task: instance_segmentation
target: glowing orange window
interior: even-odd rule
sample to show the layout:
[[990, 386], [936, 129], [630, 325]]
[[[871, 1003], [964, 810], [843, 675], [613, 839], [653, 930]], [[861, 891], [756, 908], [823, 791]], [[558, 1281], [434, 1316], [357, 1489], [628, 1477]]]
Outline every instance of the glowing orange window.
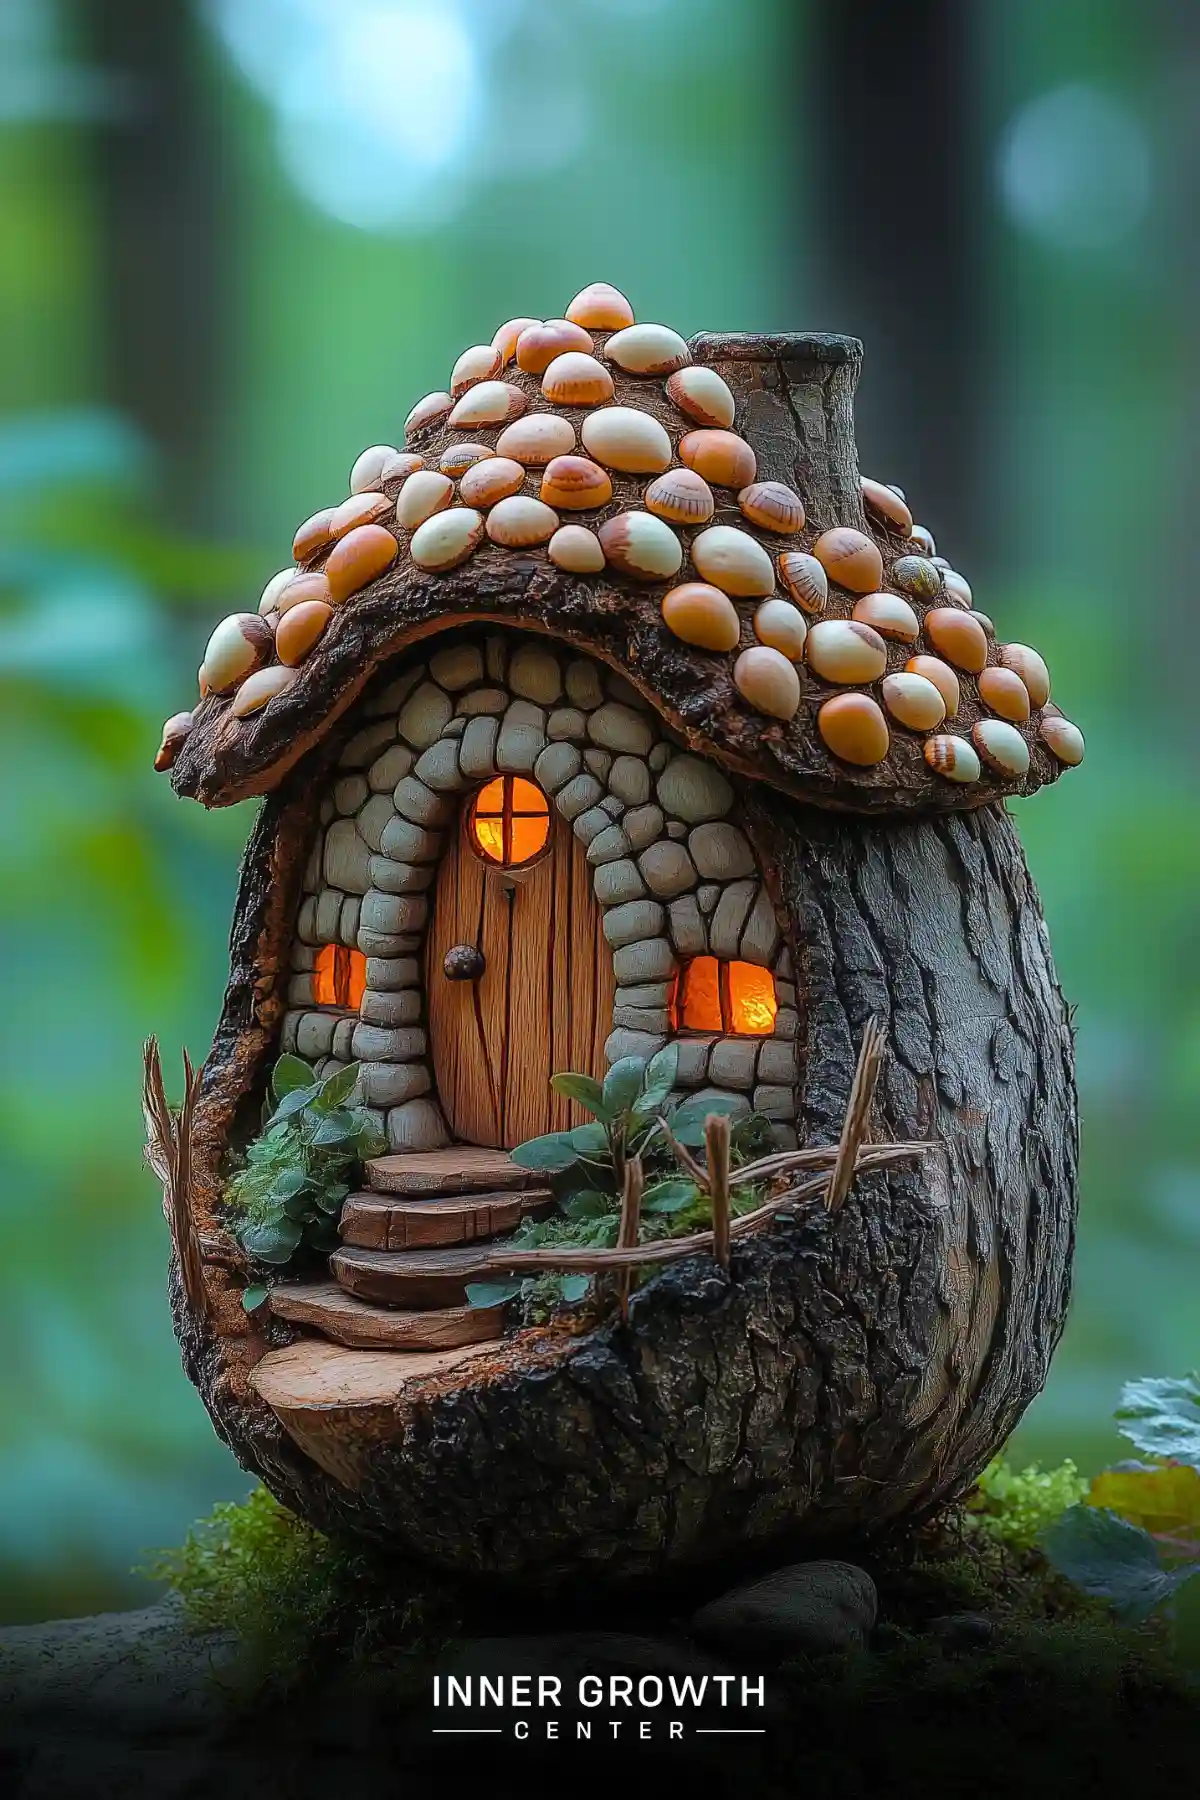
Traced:
[[778, 1007], [773, 978], [767, 969], [741, 961], [721, 961], [709, 955], [691, 960], [682, 971], [672, 1005], [672, 1028], [740, 1035], [767, 1035], [773, 1030]]
[[550, 831], [549, 805], [546, 797], [535, 784], [519, 776], [505, 775], [488, 783], [480, 790], [471, 807], [468, 822], [469, 841], [485, 860], [503, 867], [518, 867], [532, 862], [546, 846]]
[[341, 946], [327, 945], [318, 952], [312, 978], [314, 1001], [319, 1005], [358, 1010], [366, 985], [366, 958], [360, 951]]

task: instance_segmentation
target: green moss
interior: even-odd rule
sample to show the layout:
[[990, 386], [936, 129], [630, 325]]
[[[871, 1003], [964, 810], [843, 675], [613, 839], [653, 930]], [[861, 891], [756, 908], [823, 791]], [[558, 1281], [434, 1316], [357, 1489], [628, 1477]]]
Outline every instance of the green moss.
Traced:
[[1069, 1508], [1083, 1500], [1089, 1484], [1069, 1458], [1055, 1468], [1043, 1470], [1035, 1463], [1018, 1472], [1002, 1456], [994, 1459], [984, 1471], [967, 1505], [968, 1514], [983, 1532], [1018, 1548], [1031, 1548], [1043, 1530]]

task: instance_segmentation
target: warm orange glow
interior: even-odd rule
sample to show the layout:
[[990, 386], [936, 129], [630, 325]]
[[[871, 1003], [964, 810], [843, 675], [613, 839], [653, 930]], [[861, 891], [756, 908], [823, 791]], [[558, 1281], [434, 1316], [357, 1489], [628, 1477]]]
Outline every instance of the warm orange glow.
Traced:
[[550, 830], [549, 806], [546, 797], [536, 785], [524, 778], [509, 775], [494, 779], [480, 790], [468, 816], [471, 843], [486, 860], [505, 867], [520, 866], [533, 860], [547, 844]]
[[366, 958], [360, 951], [340, 946], [328, 945], [319, 950], [312, 974], [313, 995], [316, 1005], [358, 1010], [366, 985]]
[[672, 1007], [673, 1029], [744, 1035], [767, 1035], [773, 1030], [778, 1007], [773, 978], [767, 969], [741, 961], [723, 962], [709, 955], [691, 960], [684, 969]]

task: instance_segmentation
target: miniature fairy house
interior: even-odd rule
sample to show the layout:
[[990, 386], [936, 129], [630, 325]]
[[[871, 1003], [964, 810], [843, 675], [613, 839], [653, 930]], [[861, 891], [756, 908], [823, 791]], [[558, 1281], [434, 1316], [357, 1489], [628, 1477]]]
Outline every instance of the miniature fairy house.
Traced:
[[[448, 386], [412, 408], [402, 447], [372, 446], [354, 463], [348, 498], [306, 520], [256, 612], [224, 620], [208, 643], [197, 710], [168, 721], [158, 761], [181, 793], [212, 807], [265, 796], [244, 859], [225, 1008], [174, 1170], [178, 1322], [188, 1370], [235, 1454], [306, 1515], [456, 1566], [496, 1572], [659, 1569], [793, 1530], [829, 1537], [924, 1513], [969, 1484], [1041, 1385], [1065, 1314], [1074, 1213], [1075, 1122], [1070, 1033], [1034, 891], [1005, 805], [1082, 759], [1082, 737], [1050, 701], [1047, 667], [1033, 648], [1003, 642], [896, 489], [859, 476], [851, 415], [861, 347], [830, 335], [678, 337], [597, 284], [554, 320], [514, 319], [455, 363]], [[887, 1055], [869, 1119], [875, 1144], [928, 1146], [917, 1160], [877, 1154], [840, 1210], [796, 1204], [738, 1243], [727, 1277], [706, 1255], [675, 1263], [640, 1288], [628, 1313], [517, 1329], [503, 1306], [466, 1303], [479, 1269], [503, 1267], [508, 1233], [554, 1207], [552, 1183], [508, 1154], [529, 1139], [579, 1128], [587, 1113], [549, 1078], [669, 1052], [674, 1097], [768, 1121], [779, 1153], [838, 1143], [867, 1020], [878, 1019]], [[225, 1198], [230, 1166], [255, 1133], [279, 1055], [302, 1057], [321, 1081], [349, 1066], [378, 1139], [328, 1261], [246, 1313]]]

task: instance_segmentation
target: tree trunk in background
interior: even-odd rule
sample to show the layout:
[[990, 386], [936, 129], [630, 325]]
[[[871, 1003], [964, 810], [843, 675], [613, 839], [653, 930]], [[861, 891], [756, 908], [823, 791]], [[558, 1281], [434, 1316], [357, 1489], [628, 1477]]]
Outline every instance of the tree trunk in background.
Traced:
[[863, 472], [905, 488], [917, 519], [930, 527], [949, 558], [970, 569], [981, 547], [977, 475], [987, 363], [982, 226], [987, 204], [984, 126], [974, 52], [974, 7], [949, 0], [859, 0], [815, 0], [795, 14], [805, 25], [796, 66], [808, 69], [810, 107], [797, 107], [796, 126], [810, 147], [814, 221], [806, 280], [816, 323], [861, 337], [866, 347], [864, 378], [856, 409]]
[[98, 130], [94, 149], [103, 250], [101, 278], [107, 330], [109, 399], [146, 432], [167, 459], [166, 486], [170, 511], [179, 522], [198, 525], [204, 514], [205, 481], [216, 393], [216, 329], [220, 280], [217, 221], [220, 158], [204, 116], [197, 26], [192, 7], [158, 0], [105, 0], [82, 15], [92, 57], [106, 72], [128, 81], [133, 96], [127, 116]]

